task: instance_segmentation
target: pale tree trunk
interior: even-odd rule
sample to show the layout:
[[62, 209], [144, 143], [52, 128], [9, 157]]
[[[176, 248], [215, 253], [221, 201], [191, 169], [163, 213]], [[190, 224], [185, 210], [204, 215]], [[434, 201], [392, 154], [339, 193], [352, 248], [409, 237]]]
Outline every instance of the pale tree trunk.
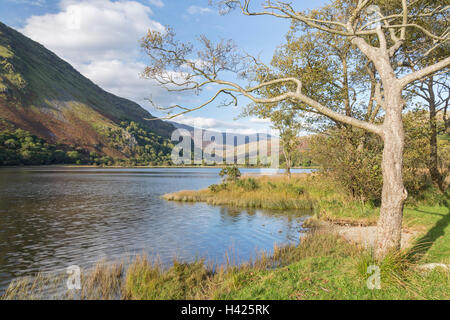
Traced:
[[380, 214], [377, 227], [377, 239], [375, 247], [375, 255], [378, 260], [382, 259], [392, 250], [396, 250], [400, 249], [403, 212], [404, 203], [407, 197], [407, 192], [404, 187], [402, 174], [404, 142], [404, 134], [402, 118], [402, 111], [404, 103], [401, 94], [401, 90], [397, 88], [393, 90], [386, 90], [385, 98], [386, 106], [386, 113], [383, 128], [383, 135], [384, 145], [382, 163], [383, 180], [382, 199]]

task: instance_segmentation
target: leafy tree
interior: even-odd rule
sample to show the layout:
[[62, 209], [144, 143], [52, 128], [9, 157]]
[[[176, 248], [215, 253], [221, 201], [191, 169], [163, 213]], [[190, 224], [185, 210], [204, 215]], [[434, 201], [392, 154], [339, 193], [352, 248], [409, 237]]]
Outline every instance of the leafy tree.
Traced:
[[65, 152], [62, 150], [58, 150], [60, 149], [56, 150], [55, 151], [53, 155], [55, 163], [63, 163], [65, 159]]
[[[324, 173], [332, 178], [355, 198], [371, 202], [378, 206], [382, 189], [382, 173], [381, 169], [382, 141], [378, 136], [355, 130], [351, 131], [336, 127], [311, 137], [311, 155], [315, 163], [324, 169]], [[418, 109], [402, 115], [405, 129], [405, 143], [403, 177], [406, 189], [411, 196], [417, 197], [426, 189], [430, 187], [430, 178], [424, 169], [427, 165], [430, 130], [426, 125], [427, 121], [427, 113]], [[365, 142], [364, 148], [358, 150], [361, 146], [359, 142], [363, 134]]]
[[75, 161], [79, 160], [80, 155], [79, 155], [78, 151], [68, 151], [66, 154], [67, 158], [68, 158], [75, 162]]
[[[239, 94], [259, 104], [271, 104], [293, 100], [306, 106], [310, 112], [317, 113], [349, 126], [353, 126], [377, 135], [383, 139], [382, 173], [383, 177], [382, 200], [378, 225], [375, 252], [377, 258], [381, 259], [391, 250], [398, 250], [400, 245], [403, 211], [403, 205], [408, 195], [403, 182], [403, 156], [405, 137], [402, 115], [405, 105], [404, 89], [411, 83], [436, 73], [450, 65], [450, 57], [446, 57], [426, 66], [413, 62], [414, 68], [405, 70], [399, 62], [402, 58], [400, 49], [408, 45], [407, 36], [415, 32], [423, 33], [428, 51], [447, 42], [449, 38], [449, 30], [435, 34], [427, 28], [429, 26], [423, 18], [443, 15], [447, 19], [448, 9], [435, 3], [430, 7], [421, 8], [418, 1], [377, 1], [378, 6], [373, 6], [374, 1], [366, 0], [334, 0], [325, 16], [316, 12], [304, 13], [297, 10], [289, 3], [278, 1], [266, 1], [260, 11], [254, 11], [251, 0], [223, 0], [218, 2], [224, 12], [237, 8], [244, 14], [250, 16], [266, 15], [294, 21], [313, 28], [319, 32], [346, 37], [359, 53], [369, 61], [376, 73], [372, 79], [374, 86], [374, 101], [384, 110], [383, 123], [374, 123], [357, 115], [349, 114], [335, 109], [332, 103], [318, 99], [304, 91], [302, 77], [278, 77], [265, 79], [245, 87], [226, 76], [227, 72], [234, 72], [249, 79], [253, 78], [248, 71], [262, 69], [261, 63], [253, 57], [240, 53], [232, 41], [225, 41], [215, 44], [204, 36], [200, 36], [201, 49], [194, 49], [192, 45], [175, 40], [175, 33], [170, 28], [163, 33], [150, 30], [141, 43], [150, 58], [151, 64], [144, 71], [145, 76], [155, 80], [172, 91], [177, 86], [182, 90], [201, 90], [210, 85], [220, 87], [212, 97], [201, 105], [190, 108], [182, 107], [182, 111], [169, 117], [197, 110], [210, 104], [220, 96], [224, 95], [230, 98], [224, 105], [236, 104]], [[267, 86], [278, 86], [280, 94], [269, 98], [260, 94]], [[181, 107], [176, 105], [172, 109]]]
[[16, 140], [14, 139], [9, 139], [5, 141], [4, 144], [7, 147], [12, 149], [16, 148]]
[[[382, 186], [381, 160], [382, 142], [376, 135], [371, 135], [367, 136], [365, 132], [361, 131], [352, 131], [341, 128], [331, 128], [324, 133], [313, 136], [311, 140], [311, 154], [315, 162], [324, 170], [324, 174], [326, 174], [332, 178], [355, 198], [365, 201], [369, 201], [375, 204], [379, 204]], [[365, 140], [365, 147], [358, 151], [359, 141], [362, 135], [366, 135]]]
[[448, 133], [448, 121], [446, 117], [447, 109], [450, 102], [450, 86], [447, 81], [449, 73], [448, 72], [442, 75], [432, 76], [412, 84], [410, 90], [413, 95], [421, 98], [421, 102], [416, 105], [427, 111], [428, 117], [428, 122], [422, 124], [428, 127], [428, 140], [429, 149], [424, 153], [428, 155], [426, 164], [433, 182], [437, 185], [441, 192], [445, 192], [446, 188], [446, 178], [447, 170], [439, 168], [439, 152], [438, 135]]
[[20, 129], [14, 130], [6, 130], [0, 131], [0, 165], [15, 165], [19, 164], [36, 165], [58, 163], [75, 163], [78, 159], [72, 159], [66, 155], [65, 151], [58, 149], [56, 145], [48, 144], [43, 140], [33, 135], [30, 132]]
[[[0, 131], [0, 165], [12, 165], [23, 164], [30, 165], [71, 163], [84, 164], [88, 163], [101, 165], [126, 164], [122, 159], [114, 159], [111, 157], [103, 157], [94, 151], [89, 151], [79, 147], [72, 146], [70, 147], [50, 144], [26, 131], [21, 129], [7, 130]], [[170, 163], [170, 157], [172, 145], [168, 140], [163, 138], [144, 128], [139, 124], [132, 122], [123, 122], [122, 125], [129, 130], [108, 128], [100, 130], [111, 142], [110, 147], [123, 152], [126, 156], [135, 158], [131, 165], [140, 165]]]

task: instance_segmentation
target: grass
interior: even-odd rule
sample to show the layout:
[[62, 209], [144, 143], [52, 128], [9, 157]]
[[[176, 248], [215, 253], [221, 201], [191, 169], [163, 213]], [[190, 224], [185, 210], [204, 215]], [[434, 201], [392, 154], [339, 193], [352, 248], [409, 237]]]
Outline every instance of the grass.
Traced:
[[375, 263], [371, 253], [332, 234], [316, 234], [305, 237], [298, 247], [275, 248], [274, 253], [271, 257], [264, 256], [257, 260], [238, 267], [223, 266], [214, 272], [204, 266], [202, 262], [187, 264], [175, 263], [173, 267], [164, 272], [149, 264], [147, 260], [139, 260], [127, 273], [127, 298], [132, 299], [287, 299], [299, 299], [303, 300], [316, 299], [449, 299], [450, 272], [437, 269], [426, 274], [416, 269], [416, 265], [408, 260], [406, 252], [386, 258], [380, 266], [382, 290], [369, 290], [366, 284], [368, 277], [367, 266]]
[[[316, 299], [449, 299], [450, 272], [438, 269], [425, 273], [416, 268], [416, 264], [407, 259], [407, 252], [388, 257], [381, 265], [381, 290], [369, 290], [366, 284], [368, 278], [367, 267], [375, 263], [370, 252], [347, 242], [336, 235], [319, 233], [305, 236], [299, 245], [274, 248], [273, 256], [262, 255], [256, 260], [237, 266], [227, 265], [219, 266], [214, 269], [205, 265], [201, 260], [191, 263], [174, 262], [170, 268], [164, 268], [159, 264], [151, 261], [145, 256], [139, 256], [125, 269], [122, 264], [110, 265], [103, 262], [87, 273], [82, 279], [82, 289], [78, 295], [64, 294], [62, 298], [71, 299], [212, 299], [297, 299], [303, 300]], [[38, 299], [48, 284], [48, 278], [40, 277], [27, 283], [19, 281], [12, 284], [2, 299]]]
[[[245, 175], [240, 181], [210, 186], [210, 188], [199, 190], [184, 190], [164, 195], [163, 198], [170, 201], [191, 202], [204, 202], [214, 205], [224, 205], [247, 208], [249, 207], [281, 210], [294, 209], [315, 209], [315, 218], [340, 224], [361, 225], [376, 225], [378, 218], [379, 208], [369, 203], [349, 197], [347, 192], [333, 181], [319, 174], [296, 174], [289, 180], [284, 176], [266, 176], [253, 178]], [[437, 221], [441, 217], [449, 214], [448, 206], [441, 200], [439, 205], [431, 205], [425, 201], [420, 202], [411, 200], [405, 207], [404, 225], [409, 228], [414, 228], [422, 231], [431, 228]], [[430, 203], [439, 202], [439, 199], [434, 199]]]
[[420, 260], [424, 262], [436, 262], [450, 264], [450, 209], [446, 206], [428, 206], [424, 205], [405, 209], [405, 224], [422, 231], [422, 235], [416, 241], [412, 249], [416, 260]]
[[48, 299], [73, 299], [92, 300], [97, 299], [108, 300], [122, 298], [122, 292], [123, 282], [122, 280], [125, 269], [123, 263], [108, 263], [104, 260], [97, 263], [94, 267], [86, 272], [81, 272], [81, 291], [66, 290], [67, 274], [63, 273], [47, 273], [49, 274], [40, 273], [33, 277], [26, 277], [13, 280], [0, 300], [25, 300]]
[[310, 196], [309, 192], [300, 186], [299, 181], [303, 179], [303, 175], [299, 175], [288, 181], [283, 177], [260, 177], [256, 178], [246, 177], [236, 182], [230, 182], [225, 184], [209, 186], [211, 188], [195, 191], [185, 190], [164, 195], [163, 198], [170, 201], [193, 202], [204, 202], [214, 205], [224, 205], [236, 207], [273, 209], [284, 210], [288, 209], [311, 210], [315, 207], [315, 202]]
[[[298, 246], [275, 247], [272, 255], [262, 253], [257, 259], [238, 266], [229, 263], [214, 267], [205, 265], [203, 260], [187, 263], [176, 261], [169, 267], [164, 267], [145, 256], [139, 256], [128, 264], [108, 264], [104, 262], [86, 272], [82, 280], [82, 290], [75, 295], [65, 293], [62, 298], [73, 299], [289, 299], [309, 300], [314, 299], [450, 299], [450, 271], [440, 268], [425, 272], [418, 265], [430, 262], [450, 264], [450, 211], [444, 200], [442, 205], [430, 205], [425, 202], [412, 201], [406, 207], [404, 213], [404, 226], [420, 232], [412, 247], [388, 256], [378, 264], [372, 252], [331, 233], [313, 232], [302, 238]], [[241, 181], [198, 191], [184, 191], [164, 196], [168, 200], [189, 201], [204, 201], [209, 203], [253, 207], [288, 209], [314, 207], [316, 219], [356, 225], [370, 225], [376, 222], [378, 210], [370, 205], [350, 198], [332, 183], [316, 175], [296, 175], [290, 181], [283, 177], [244, 177]], [[49, 278], [37, 275], [37, 278], [14, 281], [2, 299], [40, 299], [52, 282], [65, 281], [65, 276]], [[381, 273], [381, 290], [370, 290], [367, 285], [370, 274], [367, 267], [379, 265]]]

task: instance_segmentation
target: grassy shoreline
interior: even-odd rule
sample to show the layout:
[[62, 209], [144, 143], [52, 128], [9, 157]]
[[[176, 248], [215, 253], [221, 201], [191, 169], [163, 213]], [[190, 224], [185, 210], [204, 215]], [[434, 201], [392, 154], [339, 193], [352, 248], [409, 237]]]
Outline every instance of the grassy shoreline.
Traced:
[[[213, 204], [218, 204], [242, 207], [253, 207], [277, 209], [297, 209], [302, 208], [296, 204], [306, 200], [312, 205], [314, 215], [305, 222], [305, 226], [314, 228], [324, 222], [329, 223], [337, 229], [343, 225], [348, 227], [375, 226], [378, 218], [379, 208], [369, 203], [352, 199], [336, 184], [320, 175], [312, 174], [296, 174], [289, 180], [282, 177], [272, 178], [262, 177], [254, 179], [258, 188], [251, 190], [245, 188], [246, 180], [254, 178], [244, 177], [240, 183], [228, 183], [224, 188], [206, 189], [194, 191], [181, 191], [162, 196], [167, 200], [176, 201], [201, 201]], [[419, 200], [410, 198], [405, 206], [404, 215], [404, 231], [413, 232], [416, 236], [412, 240], [411, 247], [403, 251], [404, 256], [401, 260], [407, 264], [441, 263], [450, 265], [450, 213], [447, 194], [440, 197], [432, 197]], [[445, 275], [442, 280], [448, 285], [450, 273], [444, 271]], [[292, 185], [303, 191], [297, 194], [292, 192]]]
[[247, 176], [235, 183], [230, 183], [210, 186], [209, 188], [196, 191], [184, 190], [173, 193], [163, 195], [163, 198], [169, 201], [190, 202], [205, 202], [212, 205], [225, 205], [234, 207], [249, 208], [258, 208], [280, 210], [292, 209], [301, 210], [312, 210], [315, 206], [315, 201], [304, 188], [298, 186], [298, 181], [307, 175], [298, 175], [302, 178], [293, 177], [291, 181], [287, 181], [284, 176], [274, 176], [270, 177], [264, 176], [255, 178]]
[[[420, 266], [428, 262], [450, 264], [450, 212], [447, 203], [410, 202], [405, 208], [404, 227], [416, 230], [418, 234], [411, 247], [389, 256], [380, 263], [375, 262], [371, 250], [350, 242], [333, 232], [317, 229], [301, 239], [299, 246], [275, 247], [272, 254], [262, 253], [257, 259], [238, 266], [227, 264], [213, 268], [206, 266], [203, 260], [190, 263], [175, 261], [172, 266], [166, 268], [144, 256], [137, 257], [125, 268], [123, 264], [100, 264], [91, 270], [87, 270], [82, 278], [82, 290], [75, 296], [66, 294], [65, 299], [299, 299], [303, 300], [314, 299], [449, 299], [450, 271], [441, 267], [425, 272]], [[283, 177], [243, 177], [240, 182], [197, 191], [184, 191], [164, 196], [167, 200], [186, 201], [203, 201], [214, 204], [281, 209], [280, 214], [287, 208], [302, 209], [305, 203], [313, 204], [315, 215], [309, 220], [312, 227], [316, 221], [330, 221], [336, 224], [359, 225], [374, 225], [379, 210], [372, 205], [351, 199], [335, 185], [318, 175], [298, 174], [288, 180]], [[28, 299], [39, 298], [38, 292], [50, 282], [43, 277], [37, 277], [37, 280], [18, 280], [12, 284], [2, 299]], [[370, 290], [367, 286], [368, 275], [367, 268], [371, 265], [379, 265], [381, 272], [381, 290]]]
[[418, 264], [406, 259], [407, 252], [390, 256], [380, 265], [382, 290], [370, 290], [367, 286], [367, 267], [375, 263], [370, 251], [348, 242], [341, 237], [333, 234], [317, 232], [304, 237], [298, 246], [275, 247], [272, 255], [261, 254], [256, 260], [236, 266], [226, 264], [213, 269], [200, 260], [190, 263], [175, 261], [171, 267], [165, 268], [145, 256], [138, 256], [126, 267], [121, 263], [111, 263], [101, 262], [91, 269], [82, 271], [81, 290], [76, 292], [66, 290], [54, 296], [46, 294], [46, 288], [63, 288], [67, 277], [63, 274], [56, 277], [47, 277], [40, 275], [33, 279], [20, 279], [13, 282], [1, 299], [95, 299], [156, 300], [165, 299], [181, 300], [190, 299], [199, 300], [270, 299], [293, 300], [340, 299], [449, 299], [450, 273], [440, 268], [425, 272], [419, 268]]
[[[230, 182], [199, 190], [183, 190], [163, 195], [162, 198], [169, 201], [188, 202], [204, 202], [214, 205], [226, 205], [241, 208], [260, 208], [286, 210], [291, 209], [305, 209], [314, 210], [314, 217], [310, 220], [317, 220], [340, 224], [360, 226], [375, 226], [378, 218], [379, 208], [373, 204], [349, 197], [347, 193], [341, 187], [331, 180], [326, 178], [319, 174], [301, 174], [293, 174], [291, 179], [287, 179], [285, 175], [269, 176], [257, 176], [245, 175], [238, 183]], [[405, 206], [404, 219], [404, 227], [424, 231], [431, 227], [437, 221], [429, 216], [444, 216], [448, 209], [448, 193], [438, 199], [424, 200], [409, 199]]]
[[[319, 174], [294, 174], [290, 180], [283, 176], [269, 177], [256, 177], [244, 176], [239, 183], [228, 183], [224, 186], [194, 191], [185, 190], [164, 195], [164, 199], [172, 201], [189, 202], [202, 201], [210, 204], [225, 205], [245, 208], [250, 207], [271, 209], [286, 210], [310, 210], [313, 214], [311, 218], [305, 221], [305, 227], [314, 227], [324, 222], [339, 226], [375, 226], [378, 218], [379, 208], [369, 203], [352, 199], [335, 183]], [[418, 234], [417, 242], [430, 242], [431, 245], [425, 245], [429, 252], [423, 260], [450, 264], [450, 208], [447, 194], [438, 197], [434, 195], [425, 200], [409, 199], [405, 206], [404, 211], [403, 230]]]

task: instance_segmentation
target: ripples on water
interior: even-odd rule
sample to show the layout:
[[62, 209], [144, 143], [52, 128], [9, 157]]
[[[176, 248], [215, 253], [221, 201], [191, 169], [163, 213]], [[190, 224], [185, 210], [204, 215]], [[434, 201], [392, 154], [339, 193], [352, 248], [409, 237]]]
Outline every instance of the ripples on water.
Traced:
[[[259, 250], [271, 251], [275, 243], [297, 243], [302, 230], [301, 225], [305, 217], [301, 212], [287, 216], [264, 210], [245, 210], [214, 206], [201, 203], [179, 203], [165, 201], [159, 197], [166, 193], [186, 189], [200, 189], [219, 181], [217, 168], [104, 169], [90, 168], [41, 167], [35, 168], [0, 168], [0, 294], [13, 278], [35, 274], [39, 271], [60, 271], [71, 265], [88, 267], [103, 258], [113, 261], [143, 253], [157, 257], [167, 265], [175, 257], [184, 261], [191, 261], [198, 257], [206, 258], [210, 262], [223, 263], [228, 252], [237, 263], [250, 259]], [[257, 169], [243, 169], [243, 173], [258, 173]]]

